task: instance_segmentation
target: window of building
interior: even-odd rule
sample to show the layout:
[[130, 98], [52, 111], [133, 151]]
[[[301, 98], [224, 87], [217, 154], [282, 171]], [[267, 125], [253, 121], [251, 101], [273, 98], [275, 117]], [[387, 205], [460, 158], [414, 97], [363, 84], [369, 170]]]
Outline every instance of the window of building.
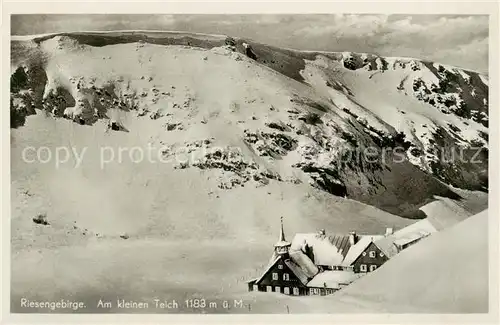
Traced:
[[375, 258], [376, 256], [376, 252], [374, 251], [370, 251], [369, 254], [370, 258]]
[[374, 271], [377, 267], [377, 265], [370, 265], [370, 272]]
[[272, 286], [266, 286], [266, 291], [268, 292], [272, 292]]
[[380, 257], [384, 257], [384, 253], [381, 252], [380, 255]]
[[278, 273], [272, 273], [272, 279], [274, 280], [278, 280]]
[[283, 269], [283, 265], [279, 264], [281, 265], [278, 265], [279, 270], [280, 269]]
[[289, 281], [289, 274], [288, 273], [284, 273], [283, 276], [283, 280], [288, 281]]
[[277, 286], [275, 288], [275, 292], [280, 293], [281, 292], [281, 288]]
[[299, 295], [299, 288], [295, 287], [293, 289], [293, 294], [295, 295]]
[[290, 295], [290, 292], [289, 287], [285, 287], [284, 289], [284, 293], [288, 295], [289, 293]]
[[366, 252], [364, 252], [363, 251], [362, 256], [366, 256]]
[[361, 264], [360, 267], [360, 271], [362, 272], [366, 272], [367, 270], [367, 265], [365, 264]]

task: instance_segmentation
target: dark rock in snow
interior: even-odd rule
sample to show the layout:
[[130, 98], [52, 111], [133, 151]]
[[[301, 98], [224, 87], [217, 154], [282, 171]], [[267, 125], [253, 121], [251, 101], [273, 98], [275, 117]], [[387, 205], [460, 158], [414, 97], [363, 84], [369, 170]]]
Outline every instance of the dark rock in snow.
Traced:
[[45, 214], [40, 214], [33, 218], [33, 222], [37, 224], [45, 225], [49, 225], [49, 223]]

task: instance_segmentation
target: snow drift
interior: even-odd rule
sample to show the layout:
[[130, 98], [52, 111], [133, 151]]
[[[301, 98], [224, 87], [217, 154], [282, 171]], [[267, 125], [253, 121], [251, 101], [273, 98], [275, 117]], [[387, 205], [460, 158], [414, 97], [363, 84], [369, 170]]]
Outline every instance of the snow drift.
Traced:
[[488, 211], [484, 211], [444, 231], [433, 235], [425, 239], [420, 243], [401, 252], [376, 271], [365, 276], [337, 294], [336, 298], [347, 301], [353, 299], [365, 304], [374, 311], [381, 312], [394, 312], [399, 313], [417, 311], [431, 313], [488, 313], [489, 276], [488, 257]]

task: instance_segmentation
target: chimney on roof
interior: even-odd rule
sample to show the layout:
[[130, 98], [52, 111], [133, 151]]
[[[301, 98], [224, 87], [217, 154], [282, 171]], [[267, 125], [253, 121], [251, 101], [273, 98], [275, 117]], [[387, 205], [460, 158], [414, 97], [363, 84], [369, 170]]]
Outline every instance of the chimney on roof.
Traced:
[[355, 231], [351, 231], [349, 235], [349, 241], [351, 245], [355, 245], [357, 242], [357, 235]]
[[389, 236], [393, 234], [393, 229], [392, 227], [390, 228], [386, 228], [386, 231], [385, 236]]

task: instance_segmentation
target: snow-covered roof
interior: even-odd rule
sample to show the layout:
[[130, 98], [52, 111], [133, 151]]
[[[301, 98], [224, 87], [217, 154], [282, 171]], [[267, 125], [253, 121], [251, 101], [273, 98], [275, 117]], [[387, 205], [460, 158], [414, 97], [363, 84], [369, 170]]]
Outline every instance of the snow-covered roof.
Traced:
[[361, 254], [370, 244], [371, 243], [382, 238], [383, 238], [383, 236], [373, 235], [365, 235], [358, 239], [358, 240], [355, 245], [351, 246], [345, 258], [342, 262], [343, 267], [344, 266], [350, 266]]
[[384, 237], [383, 235], [356, 235], [358, 239], [355, 245], [351, 245], [348, 234], [341, 234], [327, 235], [316, 233], [297, 233], [293, 240], [291, 249], [294, 251], [304, 251], [304, 245], [306, 244], [312, 248], [312, 253], [313, 263], [316, 265], [341, 265], [348, 266], [352, 264], [357, 258], [368, 246], [372, 241], [376, 241]]
[[301, 282], [302, 284], [306, 285], [309, 280], [309, 278], [306, 273], [296, 262], [291, 259], [288, 259], [284, 261], [285, 265], [294, 273]]
[[337, 265], [341, 263], [350, 248], [349, 235], [342, 234], [340, 235], [324, 235], [316, 233], [297, 233], [292, 242], [291, 250], [302, 250], [305, 244], [312, 248], [312, 256], [314, 264], [319, 265]]
[[401, 246], [415, 241], [430, 235], [430, 233], [422, 230], [422, 231], [415, 232], [405, 235], [405, 236], [394, 241], [394, 244], [397, 246]]
[[394, 237], [401, 238], [412, 233], [419, 232], [424, 232], [433, 233], [437, 231], [435, 227], [433, 225], [428, 219], [424, 219], [424, 220], [419, 221], [397, 231], [393, 234]]
[[[379, 247], [386, 256], [390, 258], [398, 253], [397, 245], [404, 245], [420, 239], [429, 235], [437, 231], [429, 220], [424, 219], [399, 230], [388, 236], [378, 235], [356, 235], [357, 239], [355, 244], [351, 245], [349, 238], [349, 234], [341, 234], [327, 235], [324, 233], [300, 233], [296, 234], [292, 242], [288, 257], [284, 259], [284, 263], [297, 277], [304, 284], [308, 283], [309, 279], [314, 279], [309, 282], [308, 286], [313, 286], [324, 277], [329, 277], [325, 273], [332, 277], [336, 274], [331, 272], [345, 272], [349, 273], [349, 271], [331, 271], [319, 272], [318, 265], [333, 265], [350, 266], [367, 248], [372, 243]], [[273, 253], [267, 269], [262, 276], [257, 282], [260, 282], [266, 273], [283, 257]], [[279, 243], [285, 243], [291, 245], [285, 240], [283, 228], [281, 228]], [[312, 257], [306, 255], [305, 246], [312, 248]], [[322, 280], [320, 287], [324, 287], [324, 283], [334, 283]], [[332, 288], [337, 287], [332, 284]], [[316, 279], [320, 274], [320, 278]]]
[[349, 284], [361, 276], [351, 271], [325, 271], [318, 274], [310, 281], [307, 284], [308, 287], [313, 287], [322, 288], [324, 287], [329, 288], [333, 288], [335, 289], [340, 288], [340, 284]]
[[294, 251], [289, 253], [289, 255], [292, 260], [301, 268], [308, 278], [311, 278], [315, 276], [319, 271], [318, 267], [311, 261], [309, 257], [302, 252], [300, 251]]
[[272, 266], [275, 263], [279, 256], [274, 250], [273, 253], [269, 261], [267, 266], [268, 268]]
[[291, 243], [287, 241], [278, 241], [275, 245], [275, 247], [286, 247], [291, 245]]
[[378, 248], [389, 258], [393, 257], [394, 256], [398, 253], [398, 250], [394, 243], [395, 239], [393, 235], [382, 238], [375, 243]]
[[294, 251], [289, 253], [288, 258], [284, 258], [284, 256], [273, 253], [268, 266], [261, 276], [256, 282], [260, 282], [264, 277], [273, 267], [280, 259], [284, 259], [284, 263], [297, 277], [304, 285], [319, 272], [318, 268], [303, 252], [299, 251]]
[[418, 240], [431, 234], [437, 231], [430, 221], [426, 219], [424, 219], [399, 230], [395, 232], [391, 235], [376, 241], [375, 243], [384, 253], [389, 258], [397, 254], [398, 252], [396, 245], [402, 245]]

